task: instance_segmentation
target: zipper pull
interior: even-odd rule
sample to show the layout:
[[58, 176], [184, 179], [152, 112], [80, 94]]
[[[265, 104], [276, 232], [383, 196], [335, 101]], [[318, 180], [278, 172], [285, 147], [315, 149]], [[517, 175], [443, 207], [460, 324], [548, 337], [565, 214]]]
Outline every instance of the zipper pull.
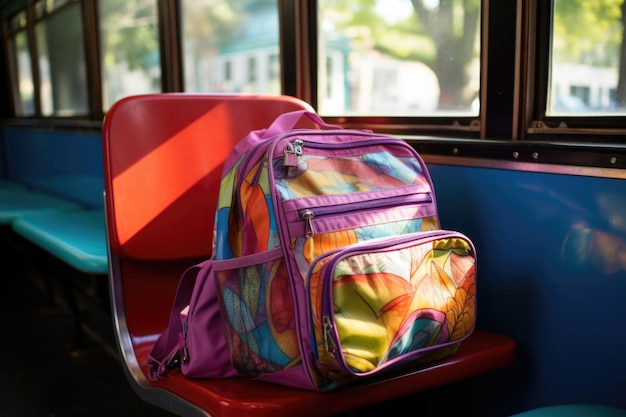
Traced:
[[323, 325], [324, 341], [327, 352], [334, 355], [337, 350], [336, 344], [333, 338], [333, 325], [331, 321], [329, 316], [323, 316]]
[[302, 149], [304, 144], [302, 140], [297, 139], [292, 142], [287, 144], [284, 150], [284, 161], [283, 165], [286, 167], [297, 167], [300, 155], [302, 155]]
[[313, 239], [315, 232], [313, 222], [314, 213], [308, 209], [302, 212], [302, 217], [306, 222], [305, 236], [306, 240], [305, 241], [303, 250], [306, 254], [306, 258], [309, 259], [309, 263], [313, 259], [314, 255], [314, 243]]

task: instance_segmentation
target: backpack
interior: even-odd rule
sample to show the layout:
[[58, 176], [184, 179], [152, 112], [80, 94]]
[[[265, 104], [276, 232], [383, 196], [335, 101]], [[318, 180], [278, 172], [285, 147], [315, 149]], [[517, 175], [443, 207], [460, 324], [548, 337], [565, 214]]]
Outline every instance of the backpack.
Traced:
[[[426, 166], [417, 152], [403, 140], [363, 130], [350, 130], [327, 124], [316, 114], [305, 110], [281, 114], [269, 128], [252, 132], [233, 149], [224, 166], [216, 211], [212, 257], [184, 272], [177, 292], [168, 327], [155, 344], [148, 361], [153, 379], [165, 377], [168, 371], [178, 367], [185, 376], [199, 378], [221, 378], [239, 375], [299, 388], [326, 391], [379, 374], [386, 375], [454, 354], [462, 341], [472, 333], [476, 318], [476, 253], [471, 240], [460, 232], [441, 230], [433, 185]], [[316, 129], [295, 128], [301, 119], [309, 119], [317, 125]]]

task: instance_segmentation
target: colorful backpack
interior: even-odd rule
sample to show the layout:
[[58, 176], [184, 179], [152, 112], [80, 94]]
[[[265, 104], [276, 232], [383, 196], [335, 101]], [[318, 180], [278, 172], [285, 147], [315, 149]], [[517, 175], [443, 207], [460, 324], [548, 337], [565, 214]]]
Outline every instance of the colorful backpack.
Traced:
[[[281, 115], [268, 129], [251, 132], [232, 152], [224, 166], [216, 215], [212, 258], [189, 269], [181, 279], [168, 329], [158, 340], [149, 359], [153, 378], [163, 377], [170, 369], [179, 367], [185, 376], [214, 378], [240, 375], [299, 388], [327, 391], [363, 378], [437, 360], [454, 353], [474, 328], [476, 317], [475, 249], [470, 239], [460, 233], [440, 229], [434, 189], [425, 164], [415, 150], [403, 140], [360, 130], [349, 130], [326, 124], [313, 112], [297, 111]], [[318, 129], [294, 129], [301, 118], [313, 120]]]

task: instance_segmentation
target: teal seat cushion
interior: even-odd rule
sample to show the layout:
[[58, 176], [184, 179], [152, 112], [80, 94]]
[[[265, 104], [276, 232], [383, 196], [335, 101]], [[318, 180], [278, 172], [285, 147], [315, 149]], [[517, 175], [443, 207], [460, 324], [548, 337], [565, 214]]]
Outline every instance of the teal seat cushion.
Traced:
[[2, 178], [0, 178], [0, 191], [13, 190], [25, 190], [26, 186], [17, 182], [8, 179]]
[[571, 405], [565, 405], [551, 406], [539, 408], [520, 413], [511, 417], [626, 417], [626, 410], [608, 406], [584, 404], [573, 404]]
[[0, 224], [9, 224], [21, 216], [47, 212], [56, 212], [68, 210], [82, 210], [81, 206], [72, 202], [40, 192], [23, 190], [0, 190]]
[[53, 212], [25, 215], [17, 219], [12, 223], [12, 227], [15, 232], [79, 270], [84, 272], [100, 274], [108, 274], [108, 261], [106, 239], [105, 217], [103, 209], [96, 211], [77, 211]]

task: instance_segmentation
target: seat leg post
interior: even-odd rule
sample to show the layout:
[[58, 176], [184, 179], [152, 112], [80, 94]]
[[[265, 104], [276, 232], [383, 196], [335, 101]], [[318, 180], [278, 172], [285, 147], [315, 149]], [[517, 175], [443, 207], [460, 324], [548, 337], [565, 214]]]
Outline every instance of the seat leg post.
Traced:
[[78, 304], [72, 288], [71, 280], [66, 277], [58, 276], [57, 280], [66, 302], [72, 322], [73, 340], [74, 349], [82, 349], [84, 345], [82, 326], [82, 318]]
[[44, 274], [44, 283], [46, 295], [46, 305], [48, 309], [53, 310], [56, 306], [55, 298], [54, 285], [52, 277], [47, 274]]

